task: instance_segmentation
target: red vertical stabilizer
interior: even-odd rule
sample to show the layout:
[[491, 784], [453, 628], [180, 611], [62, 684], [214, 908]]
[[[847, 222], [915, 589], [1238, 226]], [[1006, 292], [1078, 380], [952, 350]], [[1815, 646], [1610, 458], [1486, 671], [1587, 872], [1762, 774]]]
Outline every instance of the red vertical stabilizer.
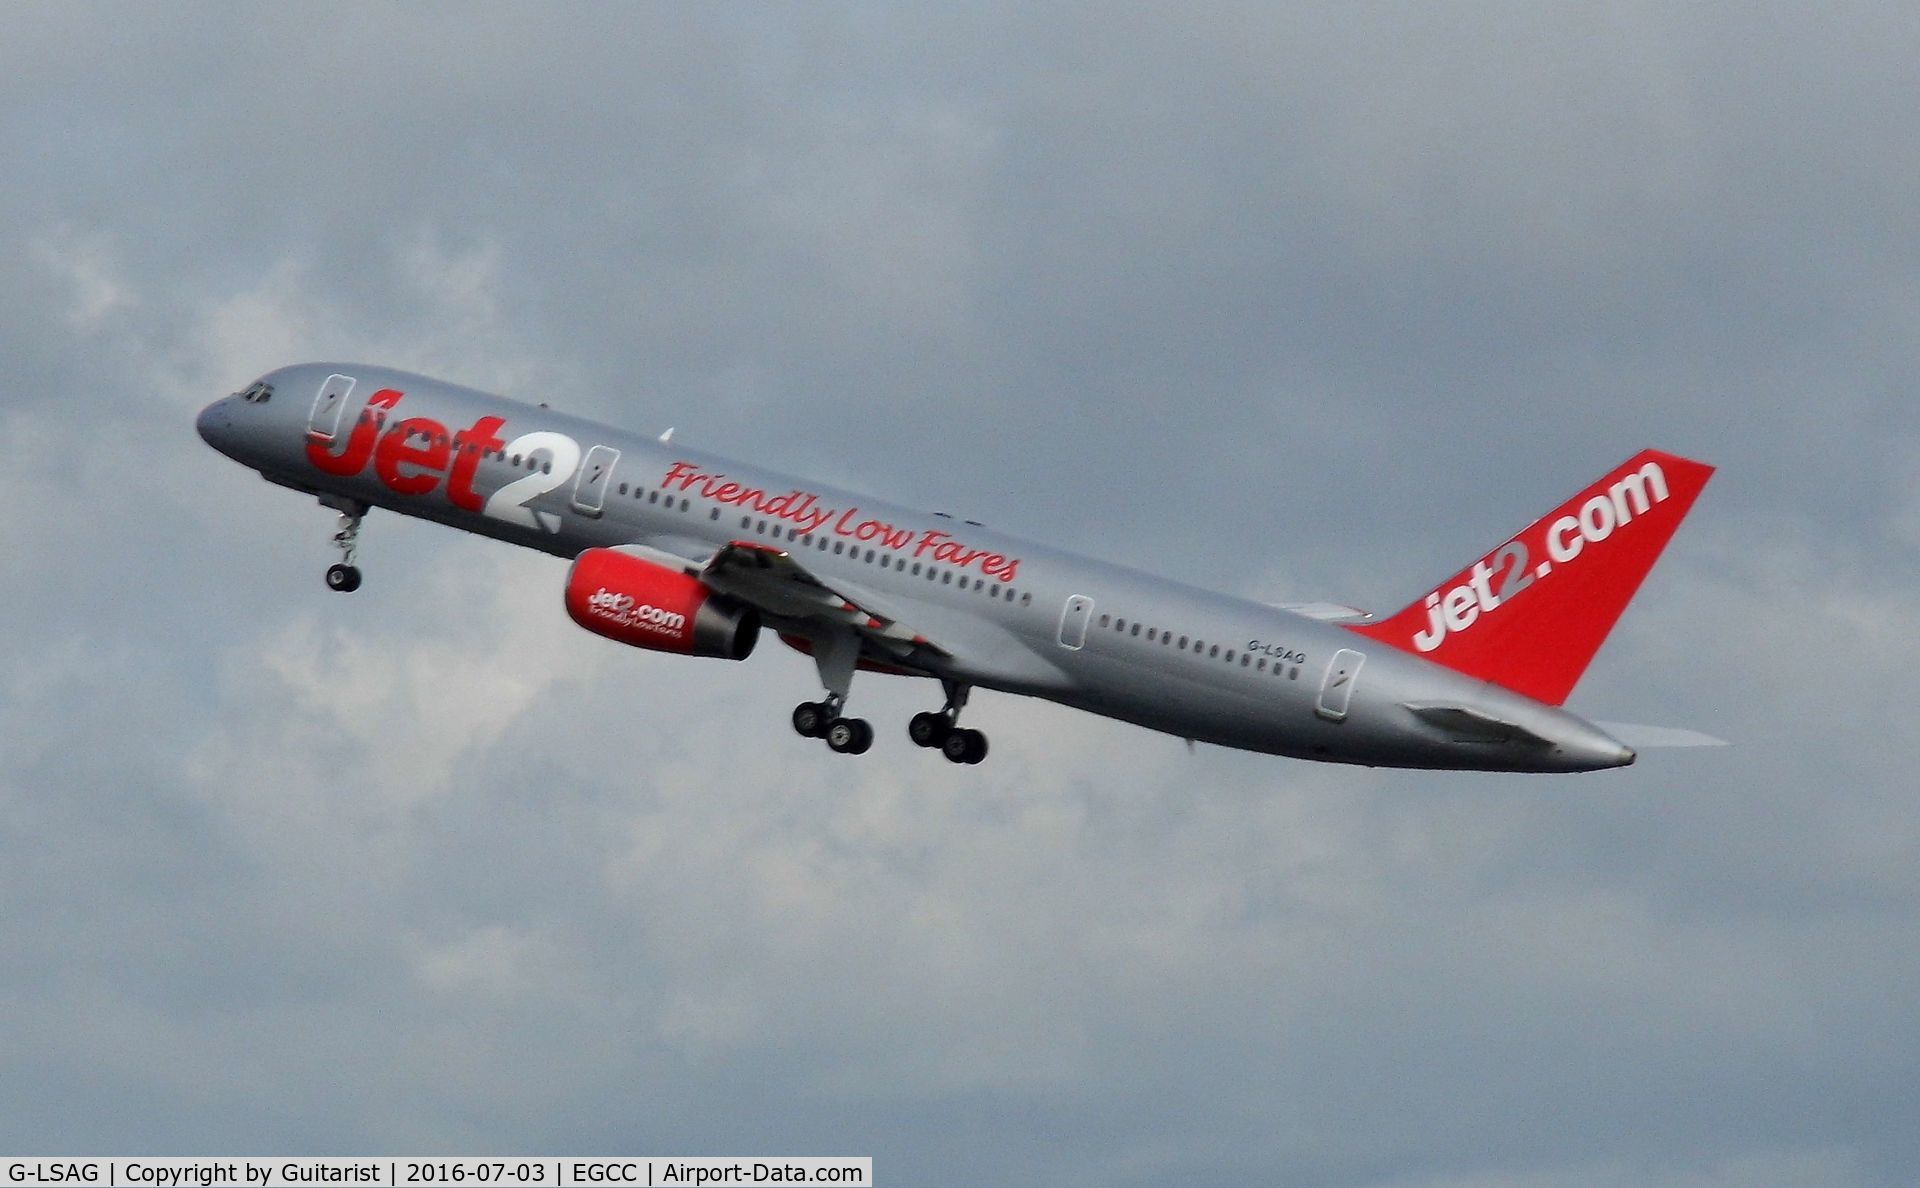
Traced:
[[1552, 705], [1562, 705], [1714, 471], [1710, 465], [1646, 449], [1392, 617], [1381, 622], [1351, 627], [1355, 632]]

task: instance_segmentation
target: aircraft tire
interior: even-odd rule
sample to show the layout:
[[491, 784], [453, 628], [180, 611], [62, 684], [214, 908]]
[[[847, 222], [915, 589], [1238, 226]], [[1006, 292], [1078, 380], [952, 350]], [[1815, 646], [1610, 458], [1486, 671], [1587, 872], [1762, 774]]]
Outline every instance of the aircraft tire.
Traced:
[[820, 738], [826, 735], [831, 719], [824, 704], [813, 702], [803, 702], [795, 707], [792, 713], [792, 724], [795, 731], [803, 737], [812, 738]]
[[862, 719], [837, 718], [826, 728], [825, 737], [830, 749], [841, 754], [862, 754], [872, 745], [872, 727]]
[[980, 763], [987, 756], [988, 746], [986, 736], [979, 731], [970, 729], [957, 729], [951, 732], [940, 748], [943, 754], [951, 763], [972, 765]]
[[977, 730], [968, 730], [969, 741], [968, 752], [964, 762], [970, 765], [976, 765], [984, 761], [988, 753], [988, 742], [985, 734]]
[[908, 731], [911, 741], [917, 746], [924, 748], [940, 748], [953, 729], [941, 714], [929, 712], [915, 714], [910, 720]]
[[357, 567], [340, 564], [336, 564], [329, 567], [326, 573], [326, 585], [335, 592], [350, 593], [358, 589], [361, 585], [362, 577]]

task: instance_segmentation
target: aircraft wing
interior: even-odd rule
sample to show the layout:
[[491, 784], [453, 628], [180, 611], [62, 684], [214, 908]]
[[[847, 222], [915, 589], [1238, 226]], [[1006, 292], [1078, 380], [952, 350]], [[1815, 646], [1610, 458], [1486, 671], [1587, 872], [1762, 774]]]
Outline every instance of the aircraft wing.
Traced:
[[983, 673], [1036, 688], [1059, 688], [1069, 684], [1061, 670], [1001, 625], [958, 609], [867, 589], [852, 583], [822, 581], [788, 550], [755, 542], [736, 541], [717, 550], [690, 537], [651, 536], [620, 547], [621, 551], [702, 580], [716, 590], [749, 603], [775, 619], [849, 626], [870, 658], [916, 670], [929, 660], [950, 671], [977, 675]]
[[858, 595], [852, 597], [818, 579], [786, 550], [754, 542], [734, 541], [714, 553], [699, 570], [699, 575], [711, 588], [759, 607], [764, 613], [784, 618], [825, 620], [852, 628], [858, 635], [898, 657], [923, 646], [949, 658], [952, 653]]

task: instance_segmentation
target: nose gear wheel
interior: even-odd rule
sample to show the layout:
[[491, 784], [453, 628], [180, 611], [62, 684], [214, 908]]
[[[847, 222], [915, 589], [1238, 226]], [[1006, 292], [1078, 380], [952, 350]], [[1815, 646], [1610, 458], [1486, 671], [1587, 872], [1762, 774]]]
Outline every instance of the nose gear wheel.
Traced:
[[337, 592], [349, 593], [359, 589], [363, 575], [355, 564], [358, 535], [369, 505], [350, 500], [336, 500], [330, 497], [322, 497], [321, 503], [338, 511], [339, 521], [330, 543], [342, 553], [342, 560], [328, 568], [325, 577], [328, 588]]

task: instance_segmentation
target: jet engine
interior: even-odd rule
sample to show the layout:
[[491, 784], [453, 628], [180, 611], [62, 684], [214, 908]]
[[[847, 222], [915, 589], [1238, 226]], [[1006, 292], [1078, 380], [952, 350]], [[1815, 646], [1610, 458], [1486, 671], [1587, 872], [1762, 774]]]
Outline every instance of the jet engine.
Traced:
[[567, 611], [577, 624], [594, 633], [636, 647], [672, 653], [743, 660], [753, 651], [761, 627], [759, 612], [714, 591], [699, 579], [612, 549], [596, 548], [580, 553], [569, 573], [565, 594]]

